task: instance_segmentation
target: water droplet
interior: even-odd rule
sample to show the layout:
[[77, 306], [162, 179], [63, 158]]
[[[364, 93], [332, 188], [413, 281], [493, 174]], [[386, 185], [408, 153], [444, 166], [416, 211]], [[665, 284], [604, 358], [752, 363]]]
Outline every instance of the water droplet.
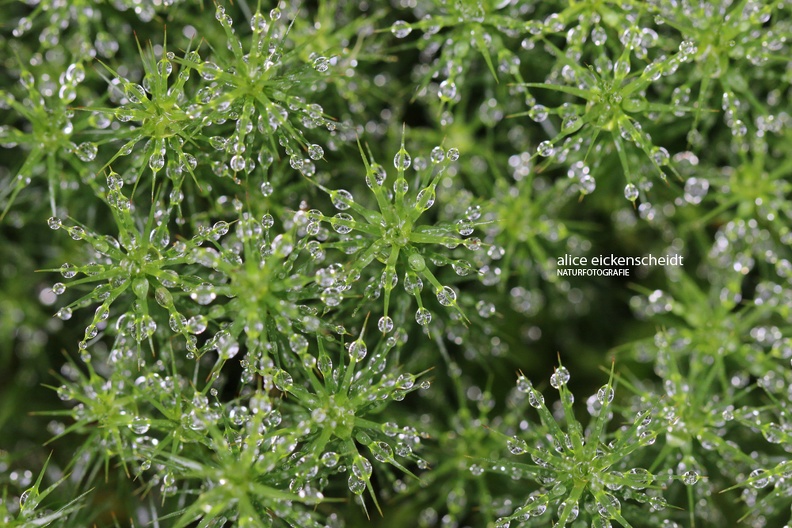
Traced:
[[162, 76], [167, 78], [172, 72], [173, 67], [171, 62], [167, 58], [163, 58], [158, 62], [157, 69], [158, 73]]
[[411, 164], [411, 158], [409, 154], [405, 151], [399, 151], [394, 158], [394, 164], [395, 168], [405, 170], [409, 168]]
[[613, 401], [614, 395], [614, 390], [609, 385], [605, 385], [599, 389], [596, 396], [597, 400], [600, 404], [604, 405]]
[[247, 165], [245, 158], [241, 155], [237, 154], [232, 157], [229, 163], [230, 168], [235, 172], [239, 172], [244, 171]]
[[62, 227], [62, 222], [60, 218], [56, 217], [50, 217], [48, 220], [48, 225], [51, 229], [56, 230]]
[[274, 374], [273, 378], [273, 382], [276, 388], [283, 392], [289, 391], [293, 386], [293, 379], [290, 374], [283, 370], [280, 370]]
[[527, 390], [528, 397], [528, 401], [531, 406], [535, 408], [541, 408], [544, 404], [544, 399], [543, 395], [531, 387]]
[[392, 331], [394, 327], [394, 323], [391, 317], [387, 316], [384, 316], [379, 319], [378, 324], [378, 328], [381, 332], [386, 333]]
[[588, 195], [592, 193], [596, 187], [596, 180], [589, 174], [585, 174], [587, 175], [582, 176], [579, 183], [580, 192], [584, 195]]
[[272, 215], [268, 213], [262, 216], [262, 218], [261, 223], [264, 229], [270, 229], [274, 224], [274, 219]]
[[136, 434], [141, 435], [146, 433], [150, 428], [150, 422], [148, 418], [142, 417], [137, 417], [127, 426]]
[[267, 27], [267, 21], [265, 17], [260, 12], [256, 12], [252, 17], [250, 22], [251, 28], [254, 32], [259, 33], [266, 31]]
[[753, 487], [758, 489], [766, 487], [769, 484], [770, 480], [769, 476], [766, 475], [767, 471], [763, 469], [755, 469], [749, 474], [749, 478], [753, 481], [749, 484]]
[[331, 224], [334, 230], [339, 234], [347, 234], [352, 231], [352, 227], [348, 224], [354, 222], [354, 218], [350, 215], [345, 213], [337, 213], [331, 220]]
[[438, 93], [439, 99], [447, 101], [452, 101], [456, 96], [457, 92], [457, 88], [454, 82], [447, 79], [440, 83]]
[[456, 228], [458, 233], [463, 236], [467, 236], [471, 235], [474, 231], [473, 223], [465, 219], [461, 220], [457, 221]]
[[526, 441], [518, 438], [514, 437], [507, 440], [507, 447], [510, 452], [515, 455], [520, 455], [526, 452], [528, 447]]
[[628, 200], [633, 202], [637, 199], [639, 195], [639, 190], [634, 184], [630, 183], [625, 186], [624, 195]]
[[165, 159], [163, 153], [159, 150], [157, 150], [149, 156], [149, 166], [153, 172], [157, 172], [163, 168], [165, 164]]
[[321, 56], [314, 59], [313, 64], [314, 69], [319, 72], [322, 73], [326, 72], [329, 68], [331, 62], [325, 57]]
[[555, 152], [552, 142], [548, 140], [544, 140], [546, 141], [541, 142], [537, 148], [537, 152], [540, 156], [545, 157], [552, 156]]
[[69, 320], [72, 316], [72, 309], [68, 307], [63, 307], [57, 311], [55, 315], [60, 319], [64, 321]]
[[24, 491], [20, 496], [19, 501], [20, 507], [23, 511], [29, 511], [33, 510], [37, 507], [39, 500], [39, 496], [38, 492], [35, 488], [31, 488]]
[[553, 388], [559, 389], [567, 383], [570, 378], [570, 375], [568, 371], [565, 367], [561, 366], [553, 374], [550, 379], [550, 383]]
[[548, 116], [548, 111], [545, 105], [537, 104], [532, 106], [528, 113], [531, 119], [538, 123], [544, 122]]
[[[134, 330], [134, 337], [136, 341], [141, 342], [151, 337], [157, 329], [157, 324], [151, 316], [147, 314], [145, 314], [135, 321]], [[86, 338], [90, 338], [89, 337], [86, 333]]]
[[64, 263], [60, 269], [61, 273], [64, 278], [72, 278], [76, 275], [76, 271], [75, 266], [68, 263]]
[[412, 28], [403, 20], [397, 20], [391, 27], [391, 31], [393, 35], [397, 38], [404, 38], [408, 36], [412, 32]]
[[645, 469], [643, 468], [633, 468], [624, 475], [630, 483], [629, 486], [633, 489], [638, 490], [643, 489], [650, 485], [654, 480], [654, 476]]
[[200, 314], [189, 318], [185, 324], [186, 331], [192, 334], [201, 334], [206, 330], [208, 322], [206, 316]]
[[336, 209], [342, 210], [346, 210], [350, 208], [350, 204], [354, 202], [352, 194], [348, 190], [340, 189], [331, 193], [331, 198], [333, 205]]
[[239, 344], [228, 332], [219, 332], [215, 337], [216, 339], [214, 349], [215, 347], [221, 360], [229, 360], [236, 356], [239, 351]]
[[366, 486], [365, 482], [354, 475], [350, 475], [348, 479], [348, 487], [350, 491], [357, 495], [361, 495], [365, 490]]
[[684, 484], [689, 485], [693, 485], [697, 483], [699, 476], [697, 472], [692, 470], [684, 473], [682, 477]]
[[417, 253], [414, 253], [409, 256], [408, 260], [408, 264], [412, 270], [416, 272], [420, 272], [426, 269], [426, 265], [424, 257]]
[[367, 345], [361, 340], [359, 339], [352, 342], [348, 345], [348, 353], [351, 361], [362, 361], [366, 357], [367, 353]]
[[328, 468], [332, 468], [336, 466], [340, 460], [340, 456], [335, 452], [325, 452], [320, 458], [323, 465]]
[[57, 282], [59, 283], [55, 283], [52, 287], [52, 291], [57, 295], [60, 295], [64, 293], [66, 289], [66, 287], [63, 283]]
[[342, 295], [341, 291], [337, 288], [333, 287], [328, 287], [321, 292], [320, 298], [324, 304], [325, 304], [329, 307], [334, 307], [339, 305], [342, 299]]
[[431, 322], [432, 318], [432, 314], [425, 308], [419, 308], [416, 312], [415, 319], [419, 325], [427, 325]]
[[708, 191], [709, 187], [709, 181], [703, 178], [691, 177], [686, 181], [684, 189], [684, 197], [685, 201], [693, 205], [697, 205], [702, 202]]
[[203, 305], [207, 305], [211, 303], [216, 297], [212, 284], [208, 283], [203, 283], [195, 288], [190, 294], [190, 298], [199, 304]]
[[324, 150], [319, 144], [313, 144], [308, 147], [308, 152], [311, 159], [315, 160], [319, 160], [323, 158], [324, 154]]
[[81, 161], [85, 162], [89, 162], [95, 159], [98, 151], [98, 147], [94, 143], [88, 142], [83, 142], [74, 150], [75, 154]]
[[531, 383], [525, 375], [519, 374], [517, 381], [517, 388], [519, 392], [525, 393], [529, 393], [533, 388]]
[[444, 306], [449, 306], [453, 305], [456, 301], [456, 293], [450, 286], [445, 286], [436, 292], [436, 295], [439, 303]]
[[460, 154], [458, 149], [456, 148], [450, 148], [447, 152], [447, 156], [450, 161], [457, 161], [459, 158]]
[[435, 198], [436, 196], [434, 188], [431, 186], [421, 190], [418, 194], [416, 198], [416, 206], [421, 210], [425, 211], [432, 207], [435, 202]]

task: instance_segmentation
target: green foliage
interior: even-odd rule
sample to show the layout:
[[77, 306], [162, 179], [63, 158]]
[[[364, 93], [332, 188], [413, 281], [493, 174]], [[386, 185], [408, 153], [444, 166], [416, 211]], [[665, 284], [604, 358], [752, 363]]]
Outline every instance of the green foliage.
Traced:
[[[415, 526], [421, 528], [789, 526], [792, 374], [792, 199], [790, 145], [790, 1], [412, 1], [51, 1], [5, 2], [0, 41], [0, 245], [0, 525], [9, 527], [316, 528]], [[628, 277], [612, 275], [592, 257], [684, 257], [680, 265], [627, 265]]]

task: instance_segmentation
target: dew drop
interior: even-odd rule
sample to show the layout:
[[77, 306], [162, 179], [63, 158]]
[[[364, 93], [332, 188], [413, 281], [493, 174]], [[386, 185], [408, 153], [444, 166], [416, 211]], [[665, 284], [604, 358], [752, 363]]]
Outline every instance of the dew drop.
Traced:
[[407, 152], [402, 150], [397, 153], [394, 158], [394, 167], [401, 170], [405, 170], [409, 168], [411, 164], [411, 157]]
[[397, 20], [391, 27], [391, 31], [393, 35], [397, 38], [404, 38], [408, 36], [412, 32], [412, 28], [403, 20]]
[[432, 314], [425, 308], [419, 308], [416, 312], [415, 318], [417, 323], [423, 326], [427, 325], [431, 322], [432, 318]]
[[605, 385], [599, 389], [596, 396], [597, 400], [600, 404], [604, 405], [613, 401], [614, 395], [614, 390], [609, 385]]
[[638, 199], [639, 194], [639, 190], [634, 184], [630, 183], [625, 186], [624, 193], [625, 198], [632, 202]]
[[457, 94], [457, 88], [454, 82], [447, 79], [440, 83], [438, 93], [439, 99], [446, 101], [453, 101]]
[[570, 378], [570, 375], [568, 371], [565, 367], [561, 366], [553, 374], [550, 379], [550, 383], [553, 388], [559, 389], [567, 383]]
[[95, 159], [98, 151], [98, 147], [94, 143], [88, 142], [83, 142], [74, 150], [75, 154], [81, 161], [85, 162], [89, 162]]
[[379, 319], [377, 327], [383, 333], [387, 333], [393, 330], [394, 326], [394, 323], [391, 317], [387, 316], [384, 316]]

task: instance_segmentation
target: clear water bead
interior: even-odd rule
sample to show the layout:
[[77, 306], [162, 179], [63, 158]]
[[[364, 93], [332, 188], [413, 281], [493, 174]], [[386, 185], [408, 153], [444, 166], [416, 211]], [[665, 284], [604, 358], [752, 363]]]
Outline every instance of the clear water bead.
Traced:
[[354, 475], [350, 475], [348, 479], [348, 487], [351, 492], [357, 495], [362, 495], [366, 487], [365, 482]]
[[703, 178], [692, 177], [688, 179], [687, 178], [684, 189], [684, 197], [685, 201], [693, 205], [697, 205], [701, 203], [708, 192], [709, 186], [709, 181]]
[[396, 169], [405, 170], [409, 168], [411, 164], [411, 157], [407, 152], [402, 150], [397, 153], [394, 157], [394, 165]]
[[456, 228], [458, 233], [463, 236], [467, 236], [471, 235], [474, 231], [473, 224], [469, 221], [464, 219], [457, 221]]
[[444, 286], [443, 288], [439, 289], [436, 293], [437, 298], [439, 303], [444, 306], [449, 306], [453, 305], [456, 301], [456, 293], [452, 288], [448, 286]]
[[325, 57], [321, 56], [314, 59], [313, 66], [316, 71], [323, 73], [328, 70], [330, 65], [330, 61]]
[[98, 151], [98, 147], [94, 143], [88, 142], [83, 142], [74, 150], [75, 154], [80, 160], [84, 162], [88, 162], [93, 161], [96, 157]]
[[312, 160], [319, 160], [323, 158], [324, 154], [324, 150], [319, 144], [313, 144], [308, 147], [308, 151], [309, 155]]
[[431, 322], [432, 318], [432, 314], [425, 308], [419, 308], [416, 312], [415, 318], [417, 323], [423, 326], [427, 325]]
[[580, 189], [581, 194], [588, 195], [595, 191], [596, 185], [596, 181], [591, 175], [587, 174], [581, 178], [579, 183]]
[[441, 100], [445, 100], [449, 101], [455, 99], [457, 92], [457, 88], [454, 82], [447, 79], [440, 83], [438, 92], [438, 96]]
[[546, 120], [548, 116], [548, 111], [545, 106], [540, 104], [535, 104], [529, 111], [529, 117], [536, 122], [540, 123]]
[[770, 483], [770, 478], [766, 474], [766, 470], [762, 469], [757, 469], [752, 471], [749, 475], [749, 479], [753, 481], [749, 484], [753, 487], [758, 489], [766, 487]]
[[394, 323], [391, 317], [387, 316], [382, 316], [378, 321], [378, 328], [381, 332], [386, 333], [392, 331], [394, 327]]
[[339, 210], [346, 210], [350, 208], [350, 204], [354, 202], [352, 194], [348, 191], [343, 189], [339, 189], [331, 194], [331, 200], [335, 208]]
[[526, 441], [515, 437], [507, 439], [507, 447], [510, 452], [515, 455], [519, 455], [523, 454], [527, 451], [528, 447]]
[[362, 361], [366, 357], [367, 353], [367, 347], [365, 343], [361, 340], [356, 340], [349, 344], [348, 350], [349, 356], [352, 361]]
[[143, 417], [137, 417], [127, 426], [136, 434], [141, 435], [146, 433], [150, 428], [150, 422], [147, 418]]
[[548, 140], [541, 142], [537, 148], [537, 152], [540, 156], [544, 157], [548, 157], [552, 156], [555, 152], [552, 142]]
[[550, 379], [550, 383], [553, 388], [559, 389], [567, 383], [570, 378], [570, 375], [568, 371], [565, 367], [561, 366], [555, 372]]
[[531, 406], [535, 408], [541, 408], [544, 404], [544, 399], [543, 395], [531, 387], [528, 392], [528, 401]]
[[56, 217], [50, 217], [48, 220], [48, 225], [51, 229], [56, 230], [62, 227], [62, 222], [60, 218]]
[[525, 375], [520, 374], [517, 379], [517, 390], [523, 393], [529, 393], [533, 388], [531, 383]]
[[697, 472], [692, 470], [686, 472], [682, 475], [682, 479], [685, 485], [693, 485], [697, 483], [699, 476]]
[[624, 193], [625, 198], [633, 202], [638, 199], [639, 194], [639, 190], [634, 184], [630, 183], [625, 186]]
[[613, 401], [614, 396], [614, 392], [613, 388], [608, 385], [605, 385], [599, 389], [596, 396], [597, 400], [600, 404], [604, 405]]
[[77, 275], [77, 271], [74, 266], [73, 266], [67, 262], [61, 266], [61, 274], [65, 279], [70, 279]]
[[391, 27], [391, 31], [393, 35], [397, 38], [404, 38], [408, 36], [412, 32], [412, 28], [403, 20], [397, 20]]
[[274, 219], [272, 215], [268, 213], [267, 213], [262, 216], [261, 223], [264, 229], [270, 229], [274, 224]]

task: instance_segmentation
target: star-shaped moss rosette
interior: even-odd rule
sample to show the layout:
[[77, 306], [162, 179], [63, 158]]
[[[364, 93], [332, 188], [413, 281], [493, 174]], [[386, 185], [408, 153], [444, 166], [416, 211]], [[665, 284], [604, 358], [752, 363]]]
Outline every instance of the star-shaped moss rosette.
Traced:
[[435, 204], [436, 187], [450, 165], [460, 157], [456, 148], [445, 150], [439, 146], [431, 150], [430, 163], [415, 168], [417, 173], [411, 188], [406, 171], [412, 166], [412, 158], [405, 148], [403, 135], [402, 142], [393, 162], [397, 172], [391, 191], [386, 185], [387, 173], [384, 167], [366, 156], [361, 146], [360, 151], [366, 171], [366, 183], [376, 198], [378, 210], [369, 209], [357, 202], [349, 191], [343, 189], [333, 190], [320, 186], [329, 195], [336, 209], [342, 211], [331, 217], [316, 210], [308, 211], [312, 221], [329, 223], [339, 236], [337, 241], [323, 243], [323, 247], [337, 249], [356, 257], [344, 267], [346, 289], [359, 280], [364, 270], [376, 260], [385, 265], [381, 276], [371, 279], [376, 294], [384, 290], [384, 312], [377, 325], [382, 332], [390, 332], [394, 325], [389, 313], [390, 295], [403, 276], [403, 287], [414, 296], [419, 307], [414, 318], [421, 325], [429, 325], [433, 315], [424, 305], [421, 295], [424, 280], [428, 281], [441, 305], [454, 308], [462, 320], [468, 320], [456, 304], [457, 294], [452, 287], [441, 283], [432, 270], [433, 266], [451, 265], [459, 276], [467, 276], [475, 270], [468, 261], [449, 257], [445, 252], [437, 251], [441, 247], [452, 249], [462, 245], [473, 251], [481, 248], [481, 241], [472, 235], [476, 227], [487, 222], [463, 218], [454, 223], [440, 222], [433, 225], [421, 225], [418, 219]]

